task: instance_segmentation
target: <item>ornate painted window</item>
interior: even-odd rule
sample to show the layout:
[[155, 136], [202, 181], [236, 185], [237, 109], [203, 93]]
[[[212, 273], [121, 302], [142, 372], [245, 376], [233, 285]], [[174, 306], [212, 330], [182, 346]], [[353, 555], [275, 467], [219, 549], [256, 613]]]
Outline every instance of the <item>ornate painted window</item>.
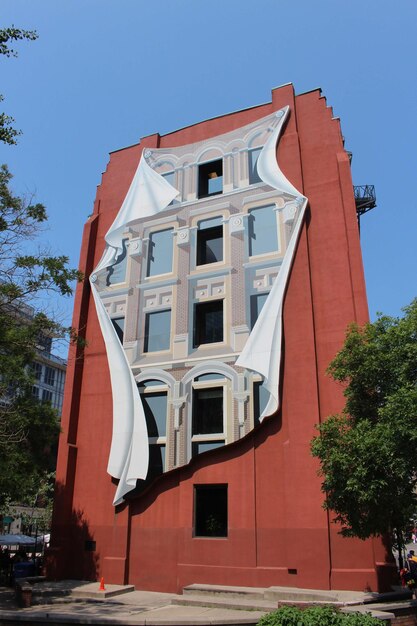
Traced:
[[222, 342], [224, 334], [223, 329], [223, 300], [213, 300], [206, 302], [196, 303], [194, 306], [194, 348], [202, 344]]
[[148, 252], [147, 275], [149, 277], [172, 272], [173, 254], [173, 228], [152, 232], [149, 238]]
[[212, 264], [210, 263], [221, 262], [223, 259], [223, 228], [222, 217], [213, 218], [202, 220], [198, 222], [197, 239], [197, 265]]
[[192, 388], [192, 405], [191, 410], [192, 414], [191, 437], [191, 457], [196, 455], [225, 445], [225, 412], [227, 388], [226, 380], [221, 375], [215, 374], [207, 374], [199, 377], [194, 380]]
[[166, 468], [167, 418], [168, 406], [168, 387], [163, 381], [155, 380], [147, 380], [140, 383], [138, 387], [141, 397], [144, 410], [148, 433], [149, 441], [149, 463], [148, 478], [154, 477], [164, 472]]
[[249, 183], [254, 184], [260, 182], [262, 182], [259, 176], [257, 168], [257, 161], [260, 154], [262, 150], [262, 147], [252, 149], [248, 152], [249, 168]]
[[220, 159], [199, 165], [198, 172], [198, 198], [203, 198], [223, 193], [223, 163], [221, 158]]
[[122, 249], [121, 253], [117, 257], [113, 265], [109, 266], [107, 270], [106, 286], [112, 285], [125, 282], [126, 278], [127, 262], [127, 245], [128, 239], [126, 238], [121, 240]]
[[145, 319], [144, 352], [152, 352], [170, 349], [171, 323], [171, 309], [168, 309], [147, 313]]
[[249, 247], [249, 256], [253, 256], [277, 252], [278, 248], [277, 220], [276, 215], [275, 205], [268, 205], [266, 206], [252, 209], [248, 211]]

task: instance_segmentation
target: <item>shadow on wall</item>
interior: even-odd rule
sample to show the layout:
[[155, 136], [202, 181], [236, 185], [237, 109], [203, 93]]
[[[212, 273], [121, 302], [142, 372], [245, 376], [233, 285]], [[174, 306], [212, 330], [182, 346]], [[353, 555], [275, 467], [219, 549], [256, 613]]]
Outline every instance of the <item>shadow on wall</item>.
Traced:
[[82, 510], [75, 510], [66, 504], [72, 500], [69, 493], [64, 491], [62, 483], [57, 482], [55, 486], [54, 501], [54, 513], [51, 534], [51, 544], [45, 555], [46, 575], [49, 580], [75, 579], [80, 580], [97, 581], [99, 568], [99, 555], [96, 551], [96, 541], [89, 529], [88, 520]]

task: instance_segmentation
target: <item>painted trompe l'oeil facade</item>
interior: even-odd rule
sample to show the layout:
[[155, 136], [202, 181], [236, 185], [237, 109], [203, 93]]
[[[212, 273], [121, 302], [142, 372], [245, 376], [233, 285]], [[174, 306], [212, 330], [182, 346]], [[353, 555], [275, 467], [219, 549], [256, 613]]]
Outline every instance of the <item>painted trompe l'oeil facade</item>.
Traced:
[[367, 320], [367, 309], [349, 160], [342, 143], [340, 126], [318, 91], [295, 97], [291, 84], [272, 91], [272, 102], [165, 135], [143, 138], [139, 145], [113, 153], [98, 192], [93, 215], [86, 226], [80, 266], [91, 279], [77, 294], [74, 319], [88, 339], [84, 357], [75, 360], [69, 377], [57, 475], [57, 504], [54, 518], [55, 542], [49, 565], [56, 575], [86, 577], [105, 575], [109, 582], [129, 582], [143, 588], [174, 591], [194, 582], [261, 586], [278, 585], [330, 588], [381, 588], [391, 573], [381, 541], [358, 542], [341, 538], [323, 508], [316, 463], [308, 452], [315, 424], [344, 405], [341, 390], [324, 375], [327, 365], [342, 343], [347, 323]]

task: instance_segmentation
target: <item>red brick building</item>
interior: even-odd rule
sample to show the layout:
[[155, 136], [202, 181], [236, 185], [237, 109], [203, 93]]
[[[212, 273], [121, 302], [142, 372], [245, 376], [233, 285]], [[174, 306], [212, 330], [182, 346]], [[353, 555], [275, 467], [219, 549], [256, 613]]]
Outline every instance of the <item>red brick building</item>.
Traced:
[[57, 577], [94, 579], [104, 575], [106, 582], [135, 584], [138, 588], [174, 592], [191, 583], [260, 586], [278, 585], [327, 589], [382, 589], [394, 570], [381, 540], [363, 541], [342, 538], [324, 510], [317, 463], [309, 454], [316, 424], [344, 406], [342, 391], [324, 372], [343, 342], [347, 323], [367, 321], [367, 304], [349, 157], [344, 148], [340, 125], [318, 90], [295, 96], [292, 84], [272, 90], [272, 102], [189, 126], [164, 136], [150, 135], [134, 146], [112, 153], [84, 232], [80, 268], [92, 282], [78, 287], [73, 323], [88, 340], [83, 356], [69, 359], [58, 464], [50, 574]]

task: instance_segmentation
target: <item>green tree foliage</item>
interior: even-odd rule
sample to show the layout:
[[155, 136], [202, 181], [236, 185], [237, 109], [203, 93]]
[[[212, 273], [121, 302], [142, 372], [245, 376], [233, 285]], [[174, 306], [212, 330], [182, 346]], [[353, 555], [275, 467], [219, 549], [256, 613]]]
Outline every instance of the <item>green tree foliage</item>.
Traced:
[[381, 626], [382, 620], [374, 618], [369, 614], [365, 614], [357, 612], [349, 613], [343, 613], [331, 606], [312, 606], [305, 609], [301, 609], [293, 606], [283, 606], [277, 610], [263, 616], [258, 622], [258, 626]]
[[349, 328], [344, 346], [329, 366], [329, 372], [335, 380], [343, 383], [346, 402], [344, 413], [330, 417], [318, 427], [319, 434], [312, 442], [312, 454], [320, 460], [323, 479], [322, 489], [326, 496], [325, 507], [336, 513], [336, 521], [342, 524], [342, 534], [362, 538], [388, 533], [399, 539], [416, 510], [417, 454], [417, 299], [404, 309], [403, 318], [380, 316], [375, 322], [366, 324], [363, 328], [353, 325]]
[[[31, 31], [18, 29], [13, 26], [9, 28], [0, 29], [0, 55], [3, 55], [7, 57], [17, 57], [17, 51], [10, 47], [10, 43], [19, 41], [20, 40], [35, 40], [38, 36], [35, 31]], [[10, 116], [0, 111], [0, 141], [11, 145], [16, 143], [16, 138], [22, 132], [13, 128], [14, 119]], [[0, 102], [4, 100], [4, 98], [0, 93]]]
[[[33, 507], [47, 505], [45, 494], [51, 482], [51, 470], [54, 470], [57, 440], [60, 428], [57, 413], [48, 403], [41, 403], [32, 397], [32, 387], [35, 381], [32, 368], [34, 357], [50, 337], [65, 337], [72, 331], [63, 327], [39, 309], [38, 301], [52, 290], [64, 295], [72, 294], [72, 282], [83, 278], [77, 270], [68, 269], [68, 257], [51, 255], [48, 250], [42, 250], [34, 247], [33, 242], [48, 219], [45, 207], [29, 198], [16, 196], [10, 187], [12, 176], [4, 164], [0, 169], [0, 512], [12, 503], [27, 504]], [[20, 40], [33, 40], [37, 38], [36, 32], [12, 28], [0, 29], [0, 55], [7, 57], [17, 56], [17, 52], [10, 45]], [[14, 120], [9, 116], [0, 113], [0, 142], [13, 145], [19, 132], [11, 126]]]
[[22, 502], [33, 497], [34, 486], [46, 472], [54, 468], [56, 448], [59, 426], [56, 412], [49, 404], [35, 401], [32, 395], [34, 376], [31, 367], [36, 353], [48, 337], [64, 337], [70, 330], [51, 320], [42, 312], [36, 312], [30, 305], [42, 294], [55, 290], [64, 295], [72, 294], [72, 281], [81, 279], [80, 272], [67, 268], [68, 258], [63, 256], [55, 257], [39, 250], [34, 253], [27, 254], [28, 247], [47, 218], [45, 208], [40, 204], [34, 204], [13, 194], [10, 188], [11, 176], [6, 166], [1, 166], [0, 171], [0, 395], [0, 503], [9, 496]]

